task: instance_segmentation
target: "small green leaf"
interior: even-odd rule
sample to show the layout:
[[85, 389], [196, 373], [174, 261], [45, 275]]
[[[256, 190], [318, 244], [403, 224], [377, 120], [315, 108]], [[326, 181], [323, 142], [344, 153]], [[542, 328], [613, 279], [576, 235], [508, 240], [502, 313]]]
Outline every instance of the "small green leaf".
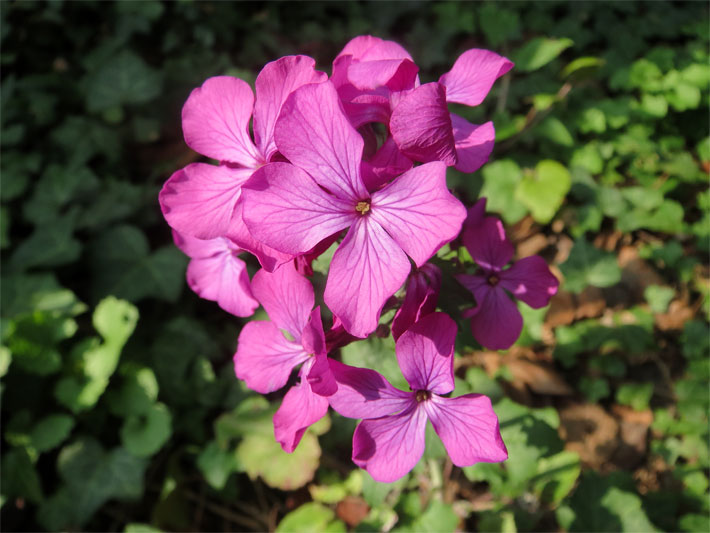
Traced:
[[583, 79], [594, 77], [602, 66], [605, 64], [605, 60], [601, 58], [587, 56], [574, 59], [562, 70], [561, 75], [563, 78], [572, 77], [575, 81], [579, 81]]
[[322, 533], [334, 531], [345, 531], [344, 523], [335, 520], [335, 514], [332, 510], [317, 502], [309, 502], [302, 505], [293, 511], [289, 512], [281, 521], [276, 529], [276, 533], [308, 533], [313, 532]]
[[485, 35], [487, 40], [493, 47], [497, 47], [506, 41], [515, 39], [520, 36], [520, 23], [519, 14], [513, 10], [507, 9], [499, 4], [487, 3], [481, 7], [479, 13], [481, 29]]
[[644, 296], [653, 313], [665, 313], [667, 310], [669, 305], [675, 294], [675, 290], [670, 287], [655, 285], [649, 285], [644, 291]]
[[2, 462], [2, 494], [5, 498], [10, 499], [20, 497], [35, 503], [39, 503], [42, 499], [42, 490], [40, 480], [34, 466], [26, 449], [22, 448], [15, 448], [3, 453]]
[[60, 415], [58, 414], [45, 417], [34, 426], [30, 434], [30, 444], [36, 452], [41, 453], [51, 450], [63, 442], [69, 435], [74, 425], [74, 419], [68, 415]]
[[124, 445], [127, 450], [138, 457], [148, 457], [160, 450], [172, 433], [172, 417], [168, 407], [161, 403], [156, 403], [145, 413], [141, 415], [131, 415], [126, 418], [121, 429], [121, 438]]
[[451, 532], [455, 531], [459, 522], [459, 518], [451, 506], [437, 500], [433, 500], [422, 514], [415, 519], [411, 526], [412, 531], [431, 533], [447, 532]]
[[81, 253], [81, 243], [73, 237], [74, 223], [70, 218], [65, 217], [50, 224], [40, 226], [35, 229], [29, 238], [20, 243], [10, 258], [9, 267], [17, 271], [22, 271], [34, 267], [49, 267], [62, 265], [76, 261]]
[[567, 38], [555, 39], [540, 37], [536, 37], [529, 41], [519, 49], [513, 53], [511, 58], [515, 64], [516, 71], [528, 72], [536, 70], [547, 64], [558, 56], [566, 49], [573, 45], [573, 41]]
[[586, 397], [589, 403], [596, 403], [600, 400], [608, 397], [610, 393], [610, 387], [607, 379], [603, 378], [591, 378], [587, 376], [583, 376], [580, 380], [579, 389]]
[[569, 167], [582, 167], [592, 174], [596, 175], [601, 173], [604, 167], [604, 161], [601, 155], [598, 144], [595, 142], [590, 142], [579, 148], [575, 149], [570, 160]]
[[232, 473], [237, 471], [238, 463], [232, 450], [223, 450], [216, 441], [211, 441], [200, 453], [197, 460], [198, 467], [211, 487], [217, 490], [222, 490], [225, 486], [229, 477]]
[[534, 176], [525, 176], [518, 186], [515, 192], [515, 198], [530, 209], [534, 219], [542, 224], [547, 223], [552, 219], [562, 203], [571, 186], [571, 177], [569, 172], [561, 163], [551, 160], [543, 160], [536, 165]]
[[614, 254], [597, 249], [583, 238], [576, 240], [567, 260], [559, 266], [565, 278], [564, 285], [567, 290], [577, 293], [589, 285], [600, 287], [608, 287], [617, 283], [621, 278], [621, 271], [618, 265]]
[[654, 388], [653, 383], [640, 383], [638, 384], [628, 383], [620, 386], [616, 394], [617, 401], [621, 404], [630, 406], [636, 410], [644, 410], [648, 408], [651, 397], [652, 397]]
[[522, 171], [515, 161], [508, 159], [502, 159], [485, 165], [482, 170], [484, 183], [479, 196], [487, 198], [487, 209], [499, 213], [507, 224], [513, 224], [521, 219], [529, 211], [523, 204], [515, 200], [516, 189], [523, 177]]
[[555, 116], [549, 116], [539, 124], [535, 130], [536, 134], [557, 144], [562, 146], [569, 147], [573, 146], [575, 141], [571, 134], [563, 122]]

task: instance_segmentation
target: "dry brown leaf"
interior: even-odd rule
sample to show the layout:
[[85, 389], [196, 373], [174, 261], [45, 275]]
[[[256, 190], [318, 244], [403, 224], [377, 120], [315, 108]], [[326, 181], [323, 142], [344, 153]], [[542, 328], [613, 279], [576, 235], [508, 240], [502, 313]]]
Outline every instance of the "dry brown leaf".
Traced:
[[348, 496], [336, 504], [336, 515], [350, 527], [355, 527], [367, 517], [370, 509], [364, 499], [354, 496]]
[[565, 449], [578, 453], [582, 462], [586, 466], [598, 469], [605, 466], [618, 446], [618, 434], [619, 426], [616, 420], [598, 405], [590, 404], [577, 404], [562, 408], [559, 412], [561, 421], [560, 428], [560, 436], [565, 442]]
[[556, 395], [569, 395], [573, 393], [572, 389], [556, 371], [548, 365], [519, 358], [505, 357], [505, 363], [513, 375], [515, 382], [525, 384], [534, 392], [539, 394]]

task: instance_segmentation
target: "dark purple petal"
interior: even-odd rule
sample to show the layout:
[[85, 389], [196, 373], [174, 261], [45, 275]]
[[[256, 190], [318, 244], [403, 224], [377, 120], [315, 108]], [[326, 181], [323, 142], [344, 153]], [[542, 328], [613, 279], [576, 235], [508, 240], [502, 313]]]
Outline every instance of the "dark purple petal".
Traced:
[[553, 275], [545, 261], [539, 256], [535, 255], [521, 259], [513, 264], [509, 269], [501, 271], [500, 276], [502, 286], [509, 291], [517, 298], [536, 309], [548, 305], [550, 299], [557, 291], [559, 284], [557, 278]]

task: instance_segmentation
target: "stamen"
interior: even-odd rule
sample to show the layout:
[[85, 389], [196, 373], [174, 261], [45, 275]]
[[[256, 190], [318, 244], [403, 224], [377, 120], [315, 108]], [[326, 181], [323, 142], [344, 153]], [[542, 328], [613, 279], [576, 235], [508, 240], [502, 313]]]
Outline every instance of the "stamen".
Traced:
[[494, 286], [498, 284], [499, 280], [499, 278], [495, 275], [493, 274], [488, 277], [487, 281], [489, 285]]
[[370, 204], [369, 200], [365, 200], [363, 201], [359, 201], [356, 206], [355, 208], [357, 212], [364, 216], [370, 209]]
[[415, 393], [415, 398], [417, 402], [422, 402], [430, 399], [431, 397], [431, 392], [427, 390], [417, 390]]

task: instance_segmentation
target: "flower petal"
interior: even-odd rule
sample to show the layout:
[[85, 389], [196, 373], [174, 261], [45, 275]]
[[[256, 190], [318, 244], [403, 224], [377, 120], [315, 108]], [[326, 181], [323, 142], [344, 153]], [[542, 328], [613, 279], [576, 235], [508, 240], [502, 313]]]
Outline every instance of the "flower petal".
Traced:
[[559, 283], [542, 257], [536, 255], [524, 258], [516, 262], [508, 269], [500, 273], [500, 284], [517, 298], [536, 309], [548, 305], [550, 299], [557, 291]]
[[370, 192], [376, 191], [388, 182], [412, 168], [412, 161], [401, 153], [391, 136], [387, 139], [377, 152], [367, 161], [363, 160], [361, 166], [362, 178], [365, 185]]
[[237, 202], [232, 222], [227, 235], [240, 248], [256, 256], [263, 268], [271, 273], [281, 265], [294, 259], [296, 255], [279, 251], [255, 239], [249, 231], [243, 219], [244, 200]]
[[311, 314], [309, 320], [304, 329], [301, 340], [304, 348], [313, 358], [313, 363], [307, 375], [308, 381], [314, 393], [323, 396], [329, 396], [337, 391], [337, 384], [330, 368], [330, 361], [326, 354], [326, 348], [325, 337], [320, 312], [320, 307], [316, 307]]
[[209, 257], [193, 258], [188, 265], [186, 276], [188, 284], [195, 293], [202, 298], [217, 302], [222, 309], [236, 316], [243, 317], [251, 316], [259, 305], [253, 296], [245, 263], [242, 259], [236, 256], [237, 249], [228, 246], [226, 239], [219, 238], [214, 240], [222, 243], [222, 251]]
[[254, 238], [269, 246], [286, 253], [299, 254], [307, 252], [324, 239], [351, 225], [358, 216], [354, 203], [342, 200], [335, 196], [324, 191], [311, 177], [298, 167], [287, 163], [271, 163], [258, 170], [243, 188], [244, 204], [243, 218], [249, 231]]
[[[314, 302], [314, 292], [311, 283], [303, 276], [296, 272], [292, 261], [283, 265], [272, 273], [260, 269], [254, 276], [252, 282], [252, 290], [255, 297], [263, 306], [272, 322], [280, 329], [285, 329], [299, 344], [304, 329], [309, 321]], [[305, 347], [306, 352], [309, 347]]]
[[249, 137], [249, 122], [251, 117], [254, 99], [252, 91], [248, 84], [240, 79], [228, 76], [219, 76], [207, 79], [201, 87], [192, 91], [182, 110], [182, 124], [185, 140], [188, 146], [199, 153], [214, 159], [236, 163], [245, 167], [254, 168], [265, 161]]
[[341, 108], [336, 90], [331, 82], [303, 86], [291, 94], [284, 104], [275, 129], [275, 138], [278, 149], [288, 160], [311, 175], [318, 184], [340, 198], [358, 201], [369, 197], [360, 177], [359, 167], [363, 149], [363, 140], [350, 123]]
[[473, 172], [487, 162], [494, 147], [495, 135], [495, 130], [492, 122], [487, 122], [481, 125], [477, 125], [470, 123], [461, 117], [451, 112], [451, 117], [457, 158], [456, 169], [462, 172], [468, 173]]
[[380, 38], [369, 35], [358, 36], [350, 40], [336, 58], [349, 55], [358, 60], [400, 59], [412, 59], [409, 53], [400, 45], [393, 41], [387, 41]]
[[446, 90], [443, 85], [436, 83], [429, 83], [420, 86], [405, 96], [393, 109], [389, 124], [392, 135], [400, 150], [408, 157], [420, 162], [443, 161], [448, 167], [456, 164], [455, 143], [450, 115], [446, 103]]
[[494, 217], [483, 217], [483, 219], [476, 217], [479, 221], [468, 219], [464, 224], [462, 239], [465, 246], [474, 260], [485, 269], [493, 271], [498, 271], [509, 262], [515, 249], [507, 238], [502, 222]]
[[480, 49], [469, 49], [458, 57], [451, 70], [441, 76], [439, 82], [447, 87], [446, 96], [448, 102], [454, 102], [476, 107], [484, 100], [496, 79], [508, 72], [514, 66], [511, 61], [491, 51]]
[[411, 392], [405, 392], [395, 388], [382, 376], [374, 370], [349, 366], [331, 359], [330, 366], [338, 386], [337, 390], [329, 399], [331, 407], [342, 416], [359, 419], [377, 418], [388, 415], [398, 413], [411, 404], [413, 398]]
[[396, 341], [402, 334], [407, 329], [421, 317], [429, 314], [435, 311], [441, 285], [441, 270], [436, 266], [430, 263], [425, 263], [422, 267], [411, 274], [408, 281], [404, 300], [394, 317], [391, 328], [393, 337]]
[[442, 162], [432, 162], [414, 168], [397, 178], [388, 185], [372, 195], [371, 217], [381, 225], [413, 260], [419, 266], [423, 265], [439, 248], [457, 236], [466, 215], [465, 207], [446, 189], [446, 168]]
[[286, 385], [293, 368], [308, 359], [308, 355], [300, 344], [287, 340], [276, 325], [272, 322], [264, 321], [250, 321], [243, 328], [239, 336], [237, 351], [234, 356], [235, 373], [238, 378], [244, 380], [249, 388], [263, 394], [275, 391]]
[[472, 465], [479, 462], [491, 463], [505, 461], [508, 457], [507, 450], [500, 433], [499, 422], [488, 397], [477, 394], [468, 394], [454, 398], [447, 398], [435, 397], [426, 404], [426, 411], [437, 433], [441, 439], [453, 463], [460, 467]]
[[328, 410], [328, 400], [324, 397], [314, 393], [304, 376], [307, 371], [305, 364], [300, 373], [301, 382], [290, 389], [285, 396], [282, 403], [273, 418], [275, 439], [281, 444], [284, 451], [290, 453], [294, 451], [308, 427], [322, 418]]
[[471, 327], [474, 338], [483, 346], [491, 350], [499, 350], [508, 349], [518, 338], [522, 330], [523, 319], [515, 304], [510, 298], [502, 287], [498, 286], [494, 287], [484, 284], [474, 295], [478, 304], [471, 314]]
[[159, 195], [162, 212], [168, 224], [182, 234], [203, 239], [211, 239], [226, 236], [234, 215], [235, 207], [240, 197], [242, 184], [253, 174], [253, 169], [234, 169], [224, 165], [216, 166], [203, 163], [193, 163], [174, 173], [165, 183]]
[[277, 149], [274, 140], [274, 127], [278, 116], [284, 102], [289, 95], [300, 86], [310, 83], [319, 83], [327, 80], [327, 74], [315, 70], [315, 61], [310, 57], [302, 55], [286, 56], [266, 64], [255, 80], [255, 86], [257, 98], [254, 108], [254, 136], [256, 144], [267, 161]]
[[363, 468], [378, 482], [392, 482], [404, 476], [417, 464], [423, 453], [425, 446], [425, 433], [427, 418], [425, 410], [414, 402], [407, 410], [395, 415], [374, 419], [364, 420], [357, 426], [353, 438], [353, 448], [352, 459], [354, 463]]
[[422, 390], [429, 391], [439, 394], [446, 394], [454, 390], [453, 360], [454, 346], [457, 329], [455, 322], [446, 313], [436, 312], [423, 317], [400, 336], [396, 343], [396, 355], [401, 370], [413, 390]]
[[350, 65], [347, 73], [348, 79], [358, 90], [373, 90], [382, 87], [386, 87], [391, 90], [400, 91], [414, 88], [419, 68], [410, 59], [382, 59], [380, 60], [354, 61]]
[[324, 295], [325, 303], [340, 320], [347, 331], [353, 335], [363, 338], [376, 329], [380, 313], [386, 300], [400, 288], [410, 270], [410, 264], [401, 248], [370, 215], [360, 217], [348, 232], [345, 238], [333, 256]]

